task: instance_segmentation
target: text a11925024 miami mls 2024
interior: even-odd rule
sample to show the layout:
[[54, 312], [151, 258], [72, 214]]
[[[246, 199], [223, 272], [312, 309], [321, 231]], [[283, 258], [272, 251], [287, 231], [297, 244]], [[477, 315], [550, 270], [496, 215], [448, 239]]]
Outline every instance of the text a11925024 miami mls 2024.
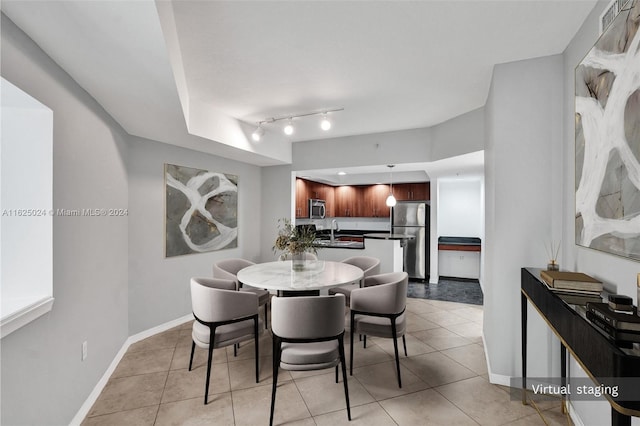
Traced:
[[26, 208], [21, 208], [17, 209], [3, 209], [1, 215], [3, 217], [86, 217], [113, 217], [128, 216], [128, 209], [124, 208], [84, 208], [68, 209], [64, 208], [50, 209]]

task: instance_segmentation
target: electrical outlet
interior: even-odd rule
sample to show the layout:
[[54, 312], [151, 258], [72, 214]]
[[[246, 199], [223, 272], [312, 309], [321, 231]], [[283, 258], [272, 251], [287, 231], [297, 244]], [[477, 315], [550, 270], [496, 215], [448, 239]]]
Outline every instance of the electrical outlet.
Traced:
[[85, 340], [82, 344], [82, 361], [86, 360], [86, 359], [88, 355], [88, 342], [86, 341]]

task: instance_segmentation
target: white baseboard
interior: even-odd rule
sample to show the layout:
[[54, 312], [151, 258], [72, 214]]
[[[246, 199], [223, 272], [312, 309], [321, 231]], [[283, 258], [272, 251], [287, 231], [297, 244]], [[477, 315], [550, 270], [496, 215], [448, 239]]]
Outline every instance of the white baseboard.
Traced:
[[101, 378], [96, 385], [79, 410], [70, 423], [71, 426], [79, 426], [85, 418], [101, 393], [119, 363], [128, 349], [132, 344], [185, 323], [194, 319], [193, 315], [191, 314], [185, 316], [141, 332], [129, 337], [118, 352]]
[[[511, 376], [502, 375], [493, 373], [491, 369], [490, 360], [488, 356], [486, 356], [488, 374], [490, 383], [510, 387], [511, 385]], [[572, 421], [575, 426], [585, 426], [581, 419], [572, 405], [570, 401], [567, 401], [568, 412], [570, 417]], [[483, 333], [482, 337], [484, 349], [485, 354], [487, 354], [486, 342]]]
[[570, 401], [567, 401], [568, 412], [571, 419], [574, 425], [575, 426], [585, 426], [581, 419], [572, 405]]
[[[510, 387], [510, 382], [511, 376], [500, 375], [493, 373], [492, 370], [489, 357], [485, 356], [487, 364], [487, 369], [490, 383]], [[488, 354], [486, 342], [483, 332], [482, 339], [484, 351], [485, 354]]]

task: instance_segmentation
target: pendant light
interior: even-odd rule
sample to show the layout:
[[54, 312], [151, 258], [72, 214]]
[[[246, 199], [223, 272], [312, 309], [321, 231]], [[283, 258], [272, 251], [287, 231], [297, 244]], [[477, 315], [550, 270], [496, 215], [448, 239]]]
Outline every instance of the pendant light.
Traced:
[[393, 186], [392, 169], [395, 165], [387, 165], [388, 168], [389, 166], [390, 172], [390, 192], [386, 200], [386, 205], [389, 207], [394, 207], [396, 204], [396, 199], [393, 194]]

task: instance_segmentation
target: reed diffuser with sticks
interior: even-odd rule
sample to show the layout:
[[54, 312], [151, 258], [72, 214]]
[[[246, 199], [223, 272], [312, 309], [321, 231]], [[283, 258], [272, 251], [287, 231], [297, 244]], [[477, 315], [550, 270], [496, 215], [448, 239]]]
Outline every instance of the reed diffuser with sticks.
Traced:
[[559, 265], [557, 261], [560, 248], [561, 244], [560, 240], [556, 245], [552, 239], [548, 247], [545, 244], [545, 248], [550, 259], [549, 263], [547, 265], [547, 270], [554, 271], [559, 271]]

